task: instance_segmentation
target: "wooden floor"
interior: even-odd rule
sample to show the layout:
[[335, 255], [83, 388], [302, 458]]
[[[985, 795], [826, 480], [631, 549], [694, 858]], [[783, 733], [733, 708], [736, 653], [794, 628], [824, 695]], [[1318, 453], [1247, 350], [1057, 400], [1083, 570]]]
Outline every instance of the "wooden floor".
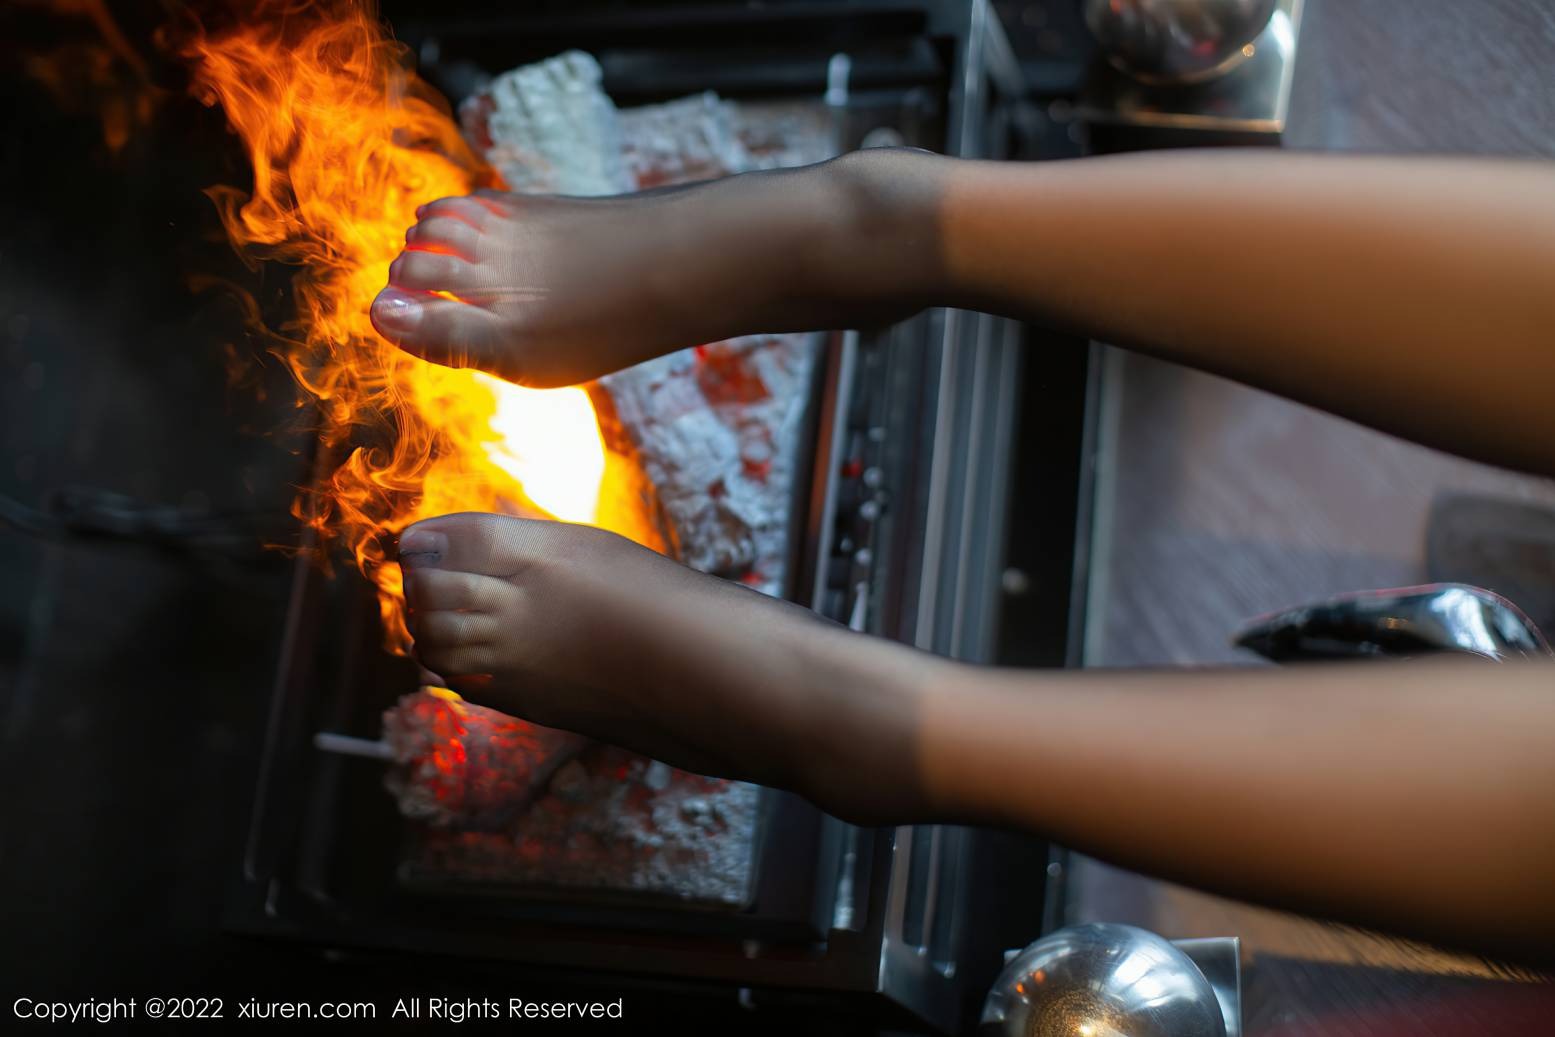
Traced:
[[[1229, 632], [1251, 615], [1345, 590], [1402, 585], [1424, 579], [1426, 517], [1433, 498], [1449, 490], [1555, 504], [1555, 485], [1449, 458], [1219, 379], [1111, 350], [1106, 360], [1096, 554], [1086, 649], [1090, 665], [1197, 664], [1248, 660], [1228, 645]], [[1555, 156], [1555, 0], [1364, 0], [1307, 0], [1287, 147], [1370, 152], [1460, 152]], [[1487, 964], [1224, 901], [1080, 860], [1070, 862], [1068, 919], [1133, 921], [1172, 936], [1239, 935], [1244, 939], [1248, 1034], [1545, 1034], [1555, 1030], [1555, 987], [1513, 982]]]

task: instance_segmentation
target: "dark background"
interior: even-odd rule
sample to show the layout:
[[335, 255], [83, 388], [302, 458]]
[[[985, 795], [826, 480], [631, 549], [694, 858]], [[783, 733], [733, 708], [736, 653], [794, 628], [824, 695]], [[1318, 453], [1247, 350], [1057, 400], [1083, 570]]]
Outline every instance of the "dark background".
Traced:
[[[136, 543], [24, 536], [0, 524], [0, 700], [4, 708], [0, 788], [0, 885], [5, 889], [3, 967], [7, 997], [145, 996], [164, 987], [212, 993], [212, 977], [272, 967], [262, 950], [217, 936], [224, 884], [231, 877], [245, 822], [286, 599], [288, 560], [252, 546], [196, 556]], [[172, 77], [152, 119], [112, 153], [95, 112], [107, 93], [145, 88], [131, 75], [59, 99], [26, 73], [25, 56], [97, 38], [85, 22], [55, 19], [27, 38], [6, 33], [17, 54], [0, 76], [0, 103], [8, 114], [0, 196], [5, 215], [0, 233], [0, 420], [5, 424], [0, 493], [36, 508], [57, 488], [83, 484], [153, 504], [240, 514], [288, 537], [284, 518], [301, 471], [300, 437], [274, 433], [296, 420], [292, 391], [277, 365], [251, 367], [249, 384], [230, 386], [227, 351], [252, 366], [261, 355], [230, 292], [192, 288], [193, 273], [224, 278], [271, 304], [285, 303], [286, 271], [247, 271], [226, 244], [204, 186], [245, 181], [244, 159], [219, 115], [183, 97]], [[81, 55], [66, 49], [66, 60], [88, 82]]]

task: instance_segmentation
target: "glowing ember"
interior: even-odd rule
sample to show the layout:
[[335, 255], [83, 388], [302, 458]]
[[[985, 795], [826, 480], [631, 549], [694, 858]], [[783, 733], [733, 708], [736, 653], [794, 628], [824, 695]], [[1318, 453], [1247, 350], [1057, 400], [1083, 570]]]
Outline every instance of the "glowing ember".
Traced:
[[481, 830], [502, 829], [514, 821], [557, 770], [589, 744], [580, 736], [540, 727], [462, 701], [454, 693], [441, 689], [428, 689], [404, 696], [383, 715], [384, 741], [390, 746], [396, 764], [385, 777], [403, 814], [439, 827]]
[[644, 542], [655, 540], [638, 495], [616, 491], [600, 496], [610, 466], [589, 397], [583, 390], [528, 391], [479, 374], [434, 366], [400, 352], [376, 336], [367, 312], [422, 203], [498, 182], [496, 176], [466, 145], [441, 98], [409, 70], [403, 47], [388, 38], [370, 2], [265, 0], [247, 7], [237, 28], [198, 35], [185, 46], [202, 99], [221, 106], [248, 150], [255, 176], [252, 193], [221, 186], [210, 191], [234, 245], [248, 258], [281, 260], [302, 267], [294, 283], [298, 317], [280, 354], [321, 414], [323, 442], [346, 456], [298, 501], [298, 514], [327, 542], [342, 539], [378, 590], [390, 649], [407, 649], [399, 571], [385, 553], [391, 536], [418, 519], [451, 512], [538, 510], [563, 519], [602, 525]]

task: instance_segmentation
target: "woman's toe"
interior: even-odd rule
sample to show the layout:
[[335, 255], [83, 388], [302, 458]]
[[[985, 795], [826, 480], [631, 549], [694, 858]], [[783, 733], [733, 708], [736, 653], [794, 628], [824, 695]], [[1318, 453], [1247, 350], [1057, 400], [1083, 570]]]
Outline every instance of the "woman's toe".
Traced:
[[429, 294], [407, 291], [391, 286], [379, 293], [371, 308], [370, 315], [374, 326], [383, 337], [405, 351], [446, 366], [492, 368], [499, 365], [501, 322], [495, 315], [478, 306]]
[[460, 256], [441, 252], [417, 250], [406, 250], [389, 267], [389, 286], [420, 291], [444, 291], [456, 295], [465, 295], [478, 284], [478, 271], [475, 265]]
[[455, 219], [463, 222], [478, 230], [483, 228], [496, 210], [491, 203], [468, 196], [460, 196], [439, 199], [419, 207], [416, 212], [417, 219], [423, 221], [435, 217]]
[[406, 235], [407, 249], [450, 254], [473, 261], [481, 232], [463, 220], [445, 216], [433, 216], [425, 219], [410, 228]]

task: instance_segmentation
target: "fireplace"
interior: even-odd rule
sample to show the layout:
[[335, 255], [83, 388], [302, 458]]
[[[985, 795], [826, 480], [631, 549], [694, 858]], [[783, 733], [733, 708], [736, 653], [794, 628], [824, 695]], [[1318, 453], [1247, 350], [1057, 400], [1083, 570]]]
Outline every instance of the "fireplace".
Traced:
[[[246, 855], [228, 909], [233, 929], [326, 945], [467, 956], [667, 983], [692, 982], [742, 990], [748, 1002], [819, 997], [947, 1032], [962, 1026], [1000, 966], [1006, 926], [1023, 942], [1039, 925], [1046, 849], [1033, 841], [938, 825], [865, 830], [839, 822], [792, 794], [684, 776], [604, 746], [570, 746], [547, 776], [545, 814], [528, 826], [436, 825], [404, 817], [384, 785], [384, 760], [329, 750], [385, 744], [383, 714], [418, 685], [413, 663], [384, 653], [373, 587], [351, 573], [332, 578], [298, 562]], [[1010, 475], [1024, 375], [1021, 326], [981, 314], [934, 310], [879, 333], [835, 332], [793, 347], [811, 358], [799, 368], [783, 516], [755, 572], [767, 587], [858, 629], [966, 660], [992, 661], [998, 633]], [[467, 5], [456, 20], [439, 14], [440, 3], [385, 3], [385, 14], [420, 57], [423, 74], [461, 101], [490, 73], [576, 48], [596, 57], [606, 92], [624, 108], [665, 103], [708, 89], [750, 111], [824, 127], [835, 149], [905, 143], [965, 156], [1036, 157], [1023, 131], [1021, 71], [988, 4], [955, 2], [680, 6], [605, 4], [580, 15], [561, 5], [532, 5], [522, 17]], [[1085, 370], [1064, 368], [1041, 383], [1076, 420], [1070, 445], [1077, 453]], [[1079, 482], [1058, 479], [1049, 491], [1072, 510]], [[1068, 607], [1068, 581], [1047, 591], [1060, 614]], [[1067, 146], [1045, 142], [1044, 158]]]

